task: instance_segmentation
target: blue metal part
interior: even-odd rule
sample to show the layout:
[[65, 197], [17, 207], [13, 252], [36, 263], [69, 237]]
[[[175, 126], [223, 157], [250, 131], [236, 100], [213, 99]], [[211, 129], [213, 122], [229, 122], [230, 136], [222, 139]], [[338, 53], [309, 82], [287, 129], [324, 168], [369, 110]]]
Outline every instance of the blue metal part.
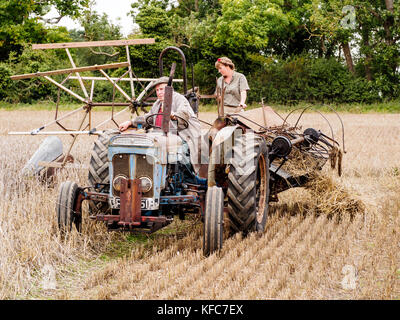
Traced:
[[207, 185], [207, 179], [203, 178], [198, 177], [200, 176], [195, 175], [196, 184], [198, 184], [206, 187]]
[[[185, 190], [188, 189], [188, 184], [203, 190], [207, 188], [207, 180], [196, 176], [192, 165], [190, 161], [190, 152], [187, 143], [183, 142], [181, 146], [177, 145], [176, 153], [166, 153], [167, 149], [156, 143], [148, 143], [148, 145], [141, 145], [133, 143], [129, 144], [130, 139], [138, 139], [146, 143], [146, 139], [152, 139], [151, 136], [144, 135], [126, 135], [126, 137], [116, 136], [111, 139], [108, 149], [109, 170], [111, 186], [114, 177], [113, 156], [123, 154], [129, 155], [129, 179], [135, 179], [137, 155], [145, 155], [147, 159], [151, 159], [153, 168], [153, 198], [142, 198], [142, 216], [167, 215], [173, 214], [180, 210], [180, 206], [187, 206], [200, 207], [200, 197], [195, 195], [185, 195]], [[110, 187], [109, 194], [111, 201], [119, 201], [118, 197], [113, 197], [113, 188]], [[115, 204], [114, 208], [119, 208], [119, 204]], [[121, 144], [115, 139], [121, 139]]]
[[185, 195], [183, 196], [162, 196], [160, 199], [160, 204], [165, 205], [188, 204], [195, 203], [199, 203], [199, 198], [198, 196], [190, 195]]
[[[111, 139], [108, 151], [109, 171], [110, 183], [112, 184], [114, 174], [113, 169], [112, 160], [115, 155], [120, 154], [130, 154], [129, 160], [130, 164], [130, 174], [129, 178], [132, 179], [136, 178], [135, 173], [136, 160], [135, 155], [144, 155], [153, 159], [153, 198], [157, 200], [159, 199], [163, 183], [161, 182], [166, 180], [166, 165], [161, 165], [160, 156], [157, 152], [158, 151], [156, 147], [127, 146], [123, 146], [111, 145]], [[110, 188], [109, 195], [113, 198], [113, 188]], [[156, 209], [158, 209], [156, 205]]]

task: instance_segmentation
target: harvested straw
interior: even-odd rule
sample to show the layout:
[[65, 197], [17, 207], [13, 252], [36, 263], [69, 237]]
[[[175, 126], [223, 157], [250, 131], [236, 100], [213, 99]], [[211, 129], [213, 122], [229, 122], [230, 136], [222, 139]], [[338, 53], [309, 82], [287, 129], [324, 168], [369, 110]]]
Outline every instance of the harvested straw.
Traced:
[[334, 181], [333, 177], [322, 173], [316, 173], [311, 176], [310, 180], [305, 186], [311, 194], [311, 203], [312, 201], [311, 209], [313, 209], [317, 215], [326, 215], [329, 217], [335, 216], [339, 218], [349, 215], [351, 219], [357, 214], [366, 212], [364, 203], [348, 190], [345, 187]]

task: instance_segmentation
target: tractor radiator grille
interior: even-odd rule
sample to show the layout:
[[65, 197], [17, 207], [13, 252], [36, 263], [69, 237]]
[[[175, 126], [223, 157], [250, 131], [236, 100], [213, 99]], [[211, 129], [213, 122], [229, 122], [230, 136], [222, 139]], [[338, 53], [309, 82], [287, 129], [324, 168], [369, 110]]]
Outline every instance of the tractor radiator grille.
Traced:
[[[130, 171], [129, 160], [129, 154], [116, 154], [118, 155], [114, 155], [112, 162], [113, 166], [113, 179], [118, 175], [123, 175], [129, 178]], [[120, 194], [121, 193], [113, 188], [113, 193], [115, 196], [119, 196]], [[111, 183], [112, 185], [112, 180]]]
[[[149, 158], [149, 162], [146, 160], [148, 159], [146, 155], [135, 155], [135, 170], [134, 174], [135, 174], [134, 178], [138, 178], [146, 176], [153, 182], [153, 167], [152, 158]], [[114, 156], [112, 161], [113, 167], [113, 179], [118, 175], [123, 175], [129, 178], [130, 174], [130, 165], [129, 154], [118, 154]], [[153, 197], [154, 191], [153, 193], [153, 186], [150, 190], [142, 195], [144, 197]], [[113, 188], [113, 192], [114, 196], [120, 196], [120, 192]]]
[[[136, 161], [135, 174], [136, 178], [138, 178], [146, 176], [151, 179], [152, 183], [153, 181], [153, 185], [154, 187], [153, 171], [153, 165], [152, 158], [145, 155], [136, 155]], [[153, 186], [149, 191], [143, 194], [143, 197], [153, 197]]]

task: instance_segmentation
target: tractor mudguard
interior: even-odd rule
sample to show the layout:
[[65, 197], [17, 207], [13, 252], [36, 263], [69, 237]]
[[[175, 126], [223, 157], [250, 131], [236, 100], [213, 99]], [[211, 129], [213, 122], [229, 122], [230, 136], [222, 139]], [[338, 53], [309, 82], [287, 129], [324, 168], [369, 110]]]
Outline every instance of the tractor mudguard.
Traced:
[[237, 125], [233, 126], [229, 126], [225, 127], [220, 130], [219, 130], [214, 139], [213, 142], [212, 148], [216, 148], [216, 147], [224, 142], [230, 138], [234, 132], [239, 126]]

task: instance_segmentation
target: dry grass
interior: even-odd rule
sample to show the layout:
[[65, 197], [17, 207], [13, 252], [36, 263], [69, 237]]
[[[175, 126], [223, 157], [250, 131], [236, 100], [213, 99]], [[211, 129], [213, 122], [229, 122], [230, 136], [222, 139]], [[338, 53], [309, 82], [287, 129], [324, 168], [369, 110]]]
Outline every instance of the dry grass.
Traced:
[[[82, 235], [74, 233], [65, 239], [60, 238], [56, 228], [55, 205], [59, 182], [69, 179], [85, 185], [86, 170], [70, 169], [59, 175], [54, 188], [48, 188], [34, 180], [24, 181], [18, 173], [42, 141], [40, 137], [6, 136], [9, 130], [27, 130], [41, 125], [44, 120], [51, 120], [52, 114], [47, 112], [0, 111], [1, 156], [0, 165], [0, 298], [107, 299], [332, 299], [400, 299], [400, 163], [400, 115], [343, 115], [346, 128], [348, 153], [344, 157], [343, 176], [339, 178], [327, 171], [323, 179], [316, 180], [313, 188], [286, 191], [280, 195], [280, 202], [272, 205], [265, 233], [260, 237], [252, 235], [243, 239], [238, 235], [227, 240], [221, 253], [204, 259], [201, 248], [202, 224], [177, 221], [174, 227], [185, 231], [175, 234], [159, 232], [151, 241], [151, 245], [132, 241], [117, 233], [107, 233], [100, 224], [87, 224]], [[77, 162], [87, 164], [93, 137], [81, 137], [81, 143], [72, 150]], [[354, 288], [345, 288], [341, 283], [346, 276], [346, 265], [356, 270]], [[304, 126], [324, 127], [324, 121], [314, 114], [305, 114]], [[49, 269], [54, 270], [55, 284], [50, 288], [44, 280], [49, 276]], [[205, 112], [200, 118], [210, 121], [215, 115]], [[108, 114], [100, 112], [95, 117], [105, 118]], [[65, 142], [71, 138], [63, 137]]]

